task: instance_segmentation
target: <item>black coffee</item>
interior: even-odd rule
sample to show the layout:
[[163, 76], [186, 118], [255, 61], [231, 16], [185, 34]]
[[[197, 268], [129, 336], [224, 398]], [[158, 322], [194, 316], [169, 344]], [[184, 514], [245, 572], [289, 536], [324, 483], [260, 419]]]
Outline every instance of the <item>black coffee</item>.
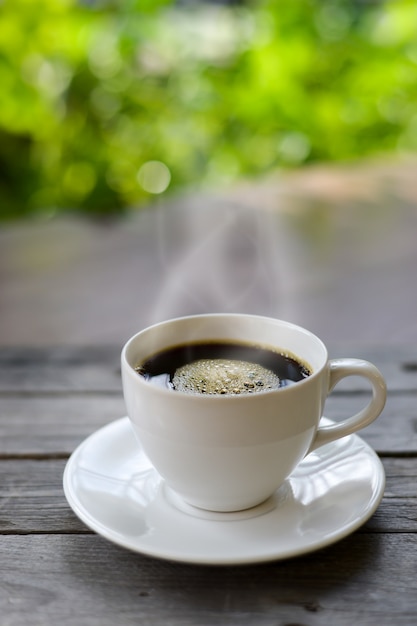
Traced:
[[281, 353], [267, 348], [249, 344], [215, 341], [209, 342], [193, 343], [175, 346], [155, 354], [135, 368], [138, 373], [151, 383], [171, 389], [188, 393], [211, 395], [232, 395], [257, 393], [288, 386], [304, 379], [310, 375], [310, 368], [292, 355]]

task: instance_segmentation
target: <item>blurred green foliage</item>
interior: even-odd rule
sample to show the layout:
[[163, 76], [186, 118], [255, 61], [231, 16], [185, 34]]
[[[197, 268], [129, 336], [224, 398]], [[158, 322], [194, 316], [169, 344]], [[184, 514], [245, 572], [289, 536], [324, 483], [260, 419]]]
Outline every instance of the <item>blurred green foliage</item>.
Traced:
[[368, 4], [355, 0], [259, 0], [229, 7], [204, 4], [177, 5], [164, 0], [123, 0], [83, 4], [74, 0], [3, 0], [0, 4], [0, 208], [2, 219], [69, 209], [105, 216], [148, 201], [155, 194], [168, 193], [186, 186], [220, 186], [240, 176], [255, 176], [277, 167], [298, 166], [308, 162], [351, 159], [374, 153], [417, 149], [417, 3], [413, 0], [400, 0]]

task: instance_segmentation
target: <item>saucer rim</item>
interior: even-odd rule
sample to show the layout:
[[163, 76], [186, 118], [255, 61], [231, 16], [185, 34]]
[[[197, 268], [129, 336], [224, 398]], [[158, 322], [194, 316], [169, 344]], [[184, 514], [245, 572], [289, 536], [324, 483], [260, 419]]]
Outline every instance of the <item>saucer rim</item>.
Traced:
[[[63, 474], [63, 489], [67, 502], [74, 513], [90, 530], [112, 543], [134, 553], [161, 560], [187, 564], [215, 566], [251, 565], [272, 562], [277, 562], [309, 554], [325, 548], [341, 540], [354, 533], [372, 517], [379, 506], [384, 495], [386, 480], [385, 471], [381, 460], [376, 452], [369, 444], [356, 434], [349, 435], [344, 439], [353, 439], [364, 446], [371, 455], [373, 462], [374, 473], [378, 480], [369, 499], [366, 511], [347, 524], [326, 533], [322, 538], [312, 542], [308, 545], [302, 545], [298, 548], [283, 549], [261, 554], [235, 556], [213, 556], [201, 553], [185, 554], [166, 546], [162, 550], [155, 546], [136, 546], [101, 522], [81, 505], [70, 480], [71, 475], [76, 466], [77, 458], [84, 448], [105, 431], [121, 428], [131, 420], [126, 416], [117, 419], [99, 428], [84, 439], [74, 450], [68, 459]], [[230, 524], [242, 524], [241, 520], [224, 520]], [[329, 425], [336, 422], [327, 418], [322, 418]], [[207, 523], [209, 520], [199, 520], [195, 518], [196, 523], [201, 522]], [[263, 513], [264, 516], [272, 515], [273, 511]], [[330, 442], [327, 446], [332, 446], [336, 442]], [[165, 484], [162, 477], [161, 484]], [[214, 524], [217, 522], [208, 522]]]

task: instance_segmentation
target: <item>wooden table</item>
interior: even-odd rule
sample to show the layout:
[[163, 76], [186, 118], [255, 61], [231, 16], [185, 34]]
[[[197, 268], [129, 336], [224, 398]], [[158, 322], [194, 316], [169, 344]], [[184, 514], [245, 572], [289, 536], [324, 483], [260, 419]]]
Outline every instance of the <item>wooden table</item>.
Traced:
[[[194, 566], [161, 561], [126, 551], [93, 534], [76, 518], [63, 496], [62, 476], [66, 461], [76, 446], [96, 429], [124, 415], [119, 366], [119, 347], [5, 348], [0, 355], [0, 459], [2, 478], [0, 485], [1, 572], [0, 577], [0, 622], [2, 626], [94, 625], [111, 626], [163, 624], [169, 626], [237, 625], [275, 626], [282, 625], [409, 625], [417, 623], [417, 356], [413, 349], [351, 346], [330, 346], [330, 356], [358, 356], [374, 361], [388, 381], [389, 396], [383, 415], [361, 435], [381, 456], [387, 476], [385, 496], [375, 515], [356, 533], [328, 548], [298, 559], [241, 567], [216, 567]], [[353, 381], [336, 391], [327, 404], [328, 417], [345, 416], [364, 403], [364, 390]]]

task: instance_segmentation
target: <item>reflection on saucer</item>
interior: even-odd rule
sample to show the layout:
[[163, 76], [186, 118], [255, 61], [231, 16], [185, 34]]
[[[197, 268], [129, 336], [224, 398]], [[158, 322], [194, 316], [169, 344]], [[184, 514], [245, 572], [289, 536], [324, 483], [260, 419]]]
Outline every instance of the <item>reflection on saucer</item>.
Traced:
[[241, 521], [267, 514], [281, 505], [292, 495], [290, 486], [287, 480], [270, 498], [258, 505], [244, 510], [228, 512], [221, 512], [211, 511], [199, 508], [185, 502], [182, 497], [177, 494], [164, 483], [163, 487], [164, 496], [169, 503], [183, 513], [204, 520], [222, 522]]

